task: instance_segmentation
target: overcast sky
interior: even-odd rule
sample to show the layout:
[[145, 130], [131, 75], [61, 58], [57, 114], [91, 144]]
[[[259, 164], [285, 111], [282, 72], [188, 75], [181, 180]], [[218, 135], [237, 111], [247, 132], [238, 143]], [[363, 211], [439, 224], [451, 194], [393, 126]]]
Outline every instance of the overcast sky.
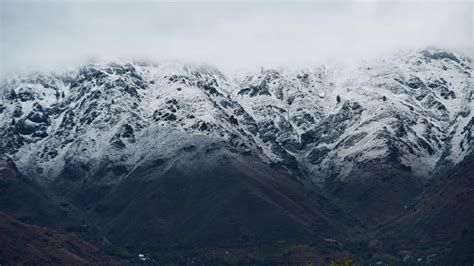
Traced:
[[177, 60], [188, 62], [209, 63], [225, 70], [280, 65], [303, 66], [337, 60], [355, 60], [406, 49], [415, 49], [431, 45], [443, 48], [459, 50], [471, 55], [473, 39], [473, 1], [379, 1], [309, 1], [290, 4], [266, 1], [261, 3], [218, 1], [202, 3], [196, 1], [171, 3], [147, 1], [80, 1], [0, 0], [1, 23], [0, 42], [1, 53], [0, 63], [3, 71], [12, 71], [20, 68], [60, 67], [84, 62], [93, 58], [105, 60], [136, 58], [144, 58], [152, 61]]

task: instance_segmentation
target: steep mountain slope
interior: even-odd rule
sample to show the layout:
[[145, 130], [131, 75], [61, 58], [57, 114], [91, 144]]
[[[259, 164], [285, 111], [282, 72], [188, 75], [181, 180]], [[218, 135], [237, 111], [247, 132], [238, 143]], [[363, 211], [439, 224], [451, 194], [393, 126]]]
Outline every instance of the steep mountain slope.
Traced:
[[[5, 105], [10, 103], [3, 112], [5, 114], [2, 126], [3, 146], [7, 153], [15, 154], [15, 161], [21, 172], [31, 175], [39, 175], [43, 179], [53, 179], [61, 175], [77, 178], [74, 174], [69, 176], [69, 169], [76, 166], [88, 168], [84, 172], [92, 175], [110, 162], [130, 166], [137, 164], [144, 155], [137, 152], [145, 150], [136, 144], [136, 140], [145, 138], [147, 128], [159, 126], [165, 131], [169, 128], [178, 128], [183, 132], [219, 137], [246, 151], [256, 150], [252, 137], [256, 130], [251, 118], [245, 115], [242, 108], [216, 90], [216, 75], [223, 79], [219, 73], [191, 70], [181, 67], [176, 70], [167, 65], [162, 67], [122, 65], [111, 64], [107, 66], [87, 66], [73, 76], [64, 76], [59, 79], [36, 77], [28, 77], [23, 81], [13, 80], [7, 83], [4, 98]], [[81, 171], [74, 173], [81, 175]]]
[[447, 162], [456, 163], [460, 162], [464, 156], [472, 151], [472, 91], [470, 59], [458, 57], [450, 53], [434, 50], [424, 50], [418, 53], [409, 53], [397, 55], [392, 58], [369, 63], [355, 68], [321, 68], [304, 71], [264, 71], [258, 75], [250, 75], [241, 83], [241, 89], [237, 91], [236, 98], [264, 131], [263, 138], [274, 138], [270, 145], [277, 145], [295, 156], [300, 166], [313, 175], [329, 178], [336, 176], [343, 179], [359, 167], [363, 169], [372, 164], [392, 166], [399, 168], [404, 168], [418, 176], [430, 176]]
[[[151, 147], [134, 169], [124, 172], [128, 175], [119, 182], [95, 182], [103, 179], [107, 172], [99, 172], [87, 179], [60, 178], [41, 187], [22, 179], [11, 162], [5, 163], [0, 176], [4, 182], [0, 186], [5, 193], [0, 208], [7, 213], [23, 220], [75, 232], [128, 263], [138, 260], [132, 255], [144, 252], [156, 262], [165, 263], [179, 261], [185, 262], [200, 253], [198, 262], [205, 263], [208, 258], [231, 260], [262, 260], [271, 248], [278, 247], [278, 253], [269, 253], [276, 261], [280, 261], [287, 249], [291, 250], [291, 260], [303, 261], [314, 256], [321, 263], [342, 255], [346, 249], [333, 239], [344, 240], [346, 235], [356, 235], [360, 233], [359, 224], [317, 191], [298, 182], [283, 169], [270, 166], [251, 154], [242, 152], [228, 143], [216, 138], [188, 135], [176, 130], [164, 132], [162, 128], [157, 127], [148, 133], [156, 138], [140, 138], [148, 142], [143, 147]], [[123, 169], [118, 168], [113, 170], [119, 176]], [[176, 249], [181, 249], [180, 255], [173, 255]], [[13, 258], [6, 256], [6, 262], [13, 262]], [[169, 148], [166, 154], [160, 151], [164, 147]], [[230, 249], [234, 257], [226, 256]]]
[[444, 254], [439, 254], [439, 256], [444, 258], [444, 264], [456, 264], [461, 265], [468, 264], [473, 261], [474, 257], [472, 252], [465, 252], [474, 248], [474, 233], [472, 229], [474, 225], [474, 214], [472, 210], [474, 203], [474, 156], [471, 155], [448, 174], [442, 177], [431, 185], [418, 202], [406, 211], [408, 212], [385, 229], [391, 233], [396, 232], [400, 237], [397, 241], [402, 241], [404, 246], [417, 247], [426, 247], [425, 256], [429, 255], [441, 249]]
[[[200, 138], [200, 143], [192, 146], [184, 145], [185, 154], [170, 158], [149, 158], [153, 166], [143, 165], [117, 186], [102, 194], [102, 198], [90, 202], [92, 213], [109, 230], [108, 236], [112, 241], [125, 245], [136, 243], [158, 247], [176, 245], [190, 247], [243, 246], [254, 246], [281, 241], [290, 243], [309, 242], [321, 242], [325, 238], [342, 238], [346, 231], [357, 232], [357, 222], [346, 216], [326, 199], [313, 192], [291, 178], [285, 171], [271, 168], [252, 156], [241, 155], [225, 145]], [[94, 192], [83, 190], [86, 194], [76, 198], [78, 204]], [[336, 222], [331, 218], [338, 213], [340, 220]], [[186, 142], [187, 136], [180, 136], [181, 141]]]
[[472, 207], [474, 203], [472, 191], [474, 187], [473, 162], [472, 154], [450, 172], [435, 180], [425, 188], [421, 196], [408, 205], [404, 206], [404, 212], [390, 221], [371, 230], [367, 236], [366, 245], [362, 245], [356, 253], [362, 254], [362, 261], [374, 263], [381, 261], [390, 264], [427, 265], [470, 265], [474, 259], [471, 251], [474, 246], [474, 233], [472, 229], [474, 222]]
[[58, 228], [66, 228], [76, 223], [75, 219], [68, 212], [64, 207], [64, 203], [54, 201], [44, 188], [19, 173], [11, 160], [0, 158], [0, 211], [11, 215], [23, 222]]
[[[302, 243], [303, 253], [312, 250], [310, 255], [353, 250], [364, 253], [354, 241], [379, 241], [378, 229], [400, 219], [393, 232], [400, 232], [399, 224], [416, 224], [416, 218], [406, 216], [407, 208], [419, 203], [419, 196], [430, 191], [430, 182], [436, 182], [471, 156], [474, 145], [472, 136], [473, 110], [472, 60], [458, 54], [428, 48], [354, 66], [323, 66], [303, 70], [281, 69], [249, 73], [242, 78], [226, 76], [210, 66], [185, 66], [178, 64], [121, 63], [91, 64], [74, 71], [57, 74], [34, 73], [12, 76], [2, 81], [0, 109], [0, 152], [8, 157], [7, 167], [0, 165], [0, 171], [5, 177], [0, 184], [5, 200], [0, 204], [1, 210], [25, 221], [60, 228], [82, 225], [95, 229], [92, 239], [119, 246], [136, 253], [145, 250], [158, 252], [178, 246], [183, 249], [203, 249], [211, 253], [221, 248], [248, 249], [276, 244], [293, 250]], [[7, 170], [13, 162], [20, 173]], [[432, 212], [421, 215], [431, 222]], [[386, 231], [383, 237], [394, 238]]]
[[[1, 133], [4, 153], [11, 155], [22, 172], [41, 180], [54, 179], [62, 175], [77, 179], [81, 171], [70, 174], [69, 168], [82, 168], [85, 176], [93, 174], [110, 164], [123, 165], [130, 168], [139, 162], [142, 148], [136, 142], [149, 127], [174, 128], [193, 135], [207, 135], [223, 139], [246, 152], [250, 152], [265, 161], [283, 166], [296, 175], [322, 184], [326, 179], [342, 180], [358, 169], [364, 169], [374, 164], [401, 169], [421, 177], [430, 177], [439, 170], [459, 162], [472, 151], [472, 91], [470, 59], [440, 50], [424, 50], [419, 52], [403, 54], [355, 68], [319, 68], [302, 71], [283, 71], [264, 70], [260, 73], [252, 73], [241, 80], [230, 80], [212, 67], [184, 67], [179, 65], [123, 64], [89, 65], [78, 71], [59, 76], [39, 74], [11, 78], [3, 82]], [[116, 176], [108, 182], [115, 182]]]
[[8, 265], [14, 264], [17, 265], [55, 265], [59, 264], [64, 265], [121, 265], [112, 258], [100, 252], [97, 248], [73, 235], [33, 225], [23, 223], [7, 215], [0, 213], [0, 263]]

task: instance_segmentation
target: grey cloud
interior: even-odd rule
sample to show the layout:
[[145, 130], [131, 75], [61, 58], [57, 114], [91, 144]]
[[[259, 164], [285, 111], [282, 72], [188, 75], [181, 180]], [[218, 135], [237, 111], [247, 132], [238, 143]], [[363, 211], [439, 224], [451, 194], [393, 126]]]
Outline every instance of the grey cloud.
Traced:
[[0, 50], [2, 72], [28, 67], [39, 68], [52, 68], [81, 63], [90, 58], [109, 60], [120, 58], [141, 58], [153, 61], [174, 59], [192, 62], [208, 63], [227, 70], [273, 65], [308, 65], [341, 60], [357, 60], [405, 49], [415, 49], [430, 45], [472, 53], [472, 23], [473, 5], [471, 1], [461, 2], [373, 2], [355, 1], [282, 3], [262, 2], [258, 3], [244, 2], [177, 2], [125, 1], [117, 3], [109, 1], [3, 1], [1, 3], [1, 21]]

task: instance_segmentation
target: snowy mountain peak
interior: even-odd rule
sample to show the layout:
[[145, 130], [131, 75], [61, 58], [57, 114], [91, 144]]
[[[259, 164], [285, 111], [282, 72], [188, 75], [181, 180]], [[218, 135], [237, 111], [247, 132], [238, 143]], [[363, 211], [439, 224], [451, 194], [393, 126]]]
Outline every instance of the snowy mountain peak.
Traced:
[[[331, 67], [327, 66], [301, 70], [266, 69], [237, 78], [226, 76], [211, 66], [188, 66], [175, 63], [152, 64], [146, 63], [102, 63], [86, 65], [77, 70], [61, 74], [36, 73], [11, 77], [2, 81], [2, 101], [0, 105], [0, 122], [1, 150], [16, 161], [20, 171], [43, 180], [53, 180], [72, 169], [84, 169], [77, 175], [83, 178], [108, 169], [123, 168], [125, 174], [148, 157], [146, 150], [156, 152], [155, 157], [165, 156], [170, 150], [179, 153], [180, 149], [165, 146], [179, 145], [179, 135], [200, 136], [228, 143], [237, 151], [259, 157], [265, 162], [281, 166], [301, 178], [308, 178], [319, 183], [327, 179], [343, 179], [351, 173], [374, 163], [388, 167], [396, 167], [427, 178], [448, 166], [459, 162], [472, 151], [473, 95], [471, 60], [460, 55], [436, 49], [425, 49], [363, 64], [356, 68]], [[164, 141], [152, 140], [159, 136]], [[151, 149], [154, 145], [163, 149]]]

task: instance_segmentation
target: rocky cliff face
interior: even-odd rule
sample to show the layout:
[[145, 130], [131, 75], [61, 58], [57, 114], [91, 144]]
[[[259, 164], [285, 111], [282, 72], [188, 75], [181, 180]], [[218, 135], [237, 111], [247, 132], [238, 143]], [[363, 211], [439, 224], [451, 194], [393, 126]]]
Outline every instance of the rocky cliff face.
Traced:
[[356, 67], [331, 66], [300, 70], [263, 70], [258, 73], [249, 73], [242, 78], [227, 77], [214, 68], [164, 64], [116, 63], [87, 65], [76, 71], [60, 74], [35, 73], [7, 78], [2, 83], [2, 93], [0, 131], [2, 152], [13, 158], [22, 173], [37, 177], [41, 183], [61, 177], [77, 180], [86, 179], [100, 172], [104, 174], [103, 182], [117, 182], [154, 153], [154, 157], [171, 157], [182, 151], [183, 145], [173, 132], [179, 132], [194, 136], [205, 136], [231, 144], [238, 152], [251, 154], [270, 164], [283, 167], [299, 178], [322, 184], [327, 180], [343, 180], [355, 171], [367, 169], [373, 166], [400, 169], [428, 179], [439, 171], [458, 163], [472, 151], [473, 95], [471, 59], [456, 54], [433, 49], [395, 55], [379, 61], [367, 62]]

